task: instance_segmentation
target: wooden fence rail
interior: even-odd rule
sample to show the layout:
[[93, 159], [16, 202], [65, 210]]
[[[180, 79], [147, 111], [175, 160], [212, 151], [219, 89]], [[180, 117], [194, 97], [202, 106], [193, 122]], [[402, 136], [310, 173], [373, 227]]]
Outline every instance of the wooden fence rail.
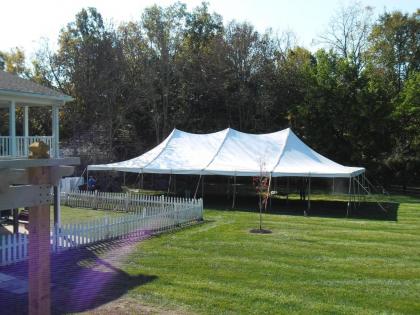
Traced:
[[[100, 193], [72, 192], [63, 197], [62, 202], [67, 205], [82, 207], [92, 207], [111, 210], [124, 211], [120, 216], [108, 216], [91, 221], [77, 224], [66, 224], [59, 227], [53, 227], [51, 231], [51, 252], [56, 252], [102, 241], [123, 237], [138, 235], [148, 235], [160, 232], [169, 231], [202, 220], [203, 216], [203, 206], [202, 199], [173, 198], [119, 194], [107, 193]], [[0, 265], [6, 265], [27, 259], [28, 253], [28, 235], [20, 234], [0, 236]]]

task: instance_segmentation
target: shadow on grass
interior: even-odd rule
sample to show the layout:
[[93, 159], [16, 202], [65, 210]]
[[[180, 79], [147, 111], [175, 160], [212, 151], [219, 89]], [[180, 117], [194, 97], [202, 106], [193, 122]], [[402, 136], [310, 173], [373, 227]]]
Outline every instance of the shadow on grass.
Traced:
[[[137, 275], [131, 275], [114, 266], [113, 262], [128, 254], [138, 240], [132, 239], [119, 239], [111, 242], [94, 244], [90, 247], [68, 250], [61, 253], [52, 255], [51, 262], [51, 296], [52, 314], [63, 314], [85, 312], [115, 300], [127, 293], [131, 289], [148, 283], [157, 279], [157, 276], [141, 274]], [[21, 294], [14, 294], [0, 288], [0, 304], [1, 314], [28, 314], [28, 298], [27, 293]], [[27, 280], [27, 261], [0, 268], [0, 272], [14, 277], [21, 280]]]
[[[358, 204], [354, 204], [347, 216], [347, 202], [343, 201], [323, 200], [311, 200], [311, 208], [307, 213], [308, 216], [322, 217], [341, 218], [350, 217], [348, 218], [358, 219], [398, 221], [398, 213], [399, 203], [393, 202], [381, 202], [381, 205], [386, 209], [386, 213], [376, 202], [371, 201], [361, 202]], [[226, 200], [226, 197], [209, 196], [203, 199], [205, 208], [225, 209], [227, 211], [241, 211], [258, 212], [258, 200], [256, 196], [241, 196], [237, 198], [235, 208], [231, 210], [231, 201]], [[272, 199], [267, 208], [267, 213], [274, 214], [282, 214], [302, 216], [307, 208], [307, 201], [278, 199]]]

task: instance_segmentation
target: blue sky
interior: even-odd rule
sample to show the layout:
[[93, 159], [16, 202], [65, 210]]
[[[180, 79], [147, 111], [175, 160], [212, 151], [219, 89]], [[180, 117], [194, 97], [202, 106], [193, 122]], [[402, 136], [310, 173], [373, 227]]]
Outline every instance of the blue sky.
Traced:
[[[162, 6], [171, 5], [174, 1], [164, 0], [59, 0], [20, 0], [21, 1], [3, 1], [0, 6], [0, 50], [7, 50], [17, 46], [23, 48], [30, 58], [38, 47], [41, 38], [48, 38], [54, 47], [61, 28], [74, 19], [75, 14], [82, 8], [91, 6], [96, 7], [106, 20], [117, 24], [123, 21], [138, 20], [144, 8], [155, 3]], [[330, 18], [337, 9], [355, 1], [351, 0], [238, 0], [209, 0], [210, 11], [215, 11], [223, 16], [225, 23], [233, 19], [240, 21], [247, 21], [251, 23], [261, 32], [270, 27], [276, 32], [291, 30], [297, 35], [298, 43], [311, 49], [311, 43], [326, 27]], [[361, 5], [373, 7], [375, 15], [386, 11], [400, 10], [404, 12], [414, 12], [420, 6], [418, 1], [412, 0], [360, 0]], [[184, 0], [190, 10], [200, 4], [202, 0]]]

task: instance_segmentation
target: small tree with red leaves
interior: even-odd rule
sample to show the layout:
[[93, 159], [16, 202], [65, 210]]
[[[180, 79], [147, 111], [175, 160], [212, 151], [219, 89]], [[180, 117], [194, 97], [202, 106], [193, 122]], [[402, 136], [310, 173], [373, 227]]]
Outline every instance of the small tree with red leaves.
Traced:
[[253, 177], [253, 184], [259, 197], [259, 207], [260, 215], [259, 226], [259, 230], [262, 231], [262, 215], [263, 209], [265, 210], [267, 209], [267, 205], [270, 194], [270, 179], [269, 174], [264, 171], [264, 168], [265, 164], [261, 162], [260, 168], [260, 172], [259, 176], [257, 176]]

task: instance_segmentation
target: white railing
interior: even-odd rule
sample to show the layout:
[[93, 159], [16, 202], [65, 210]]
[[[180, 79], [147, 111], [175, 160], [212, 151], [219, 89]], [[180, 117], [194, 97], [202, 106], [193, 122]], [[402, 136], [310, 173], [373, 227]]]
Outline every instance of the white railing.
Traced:
[[10, 152], [10, 137], [0, 136], [0, 156], [8, 156], [10, 155], [9, 150]]
[[32, 143], [42, 141], [48, 145], [50, 154], [52, 157], [54, 154], [54, 137], [50, 136], [27, 136], [29, 137], [21, 136], [15, 136], [15, 150], [12, 150], [12, 137], [6, 136], [0, 136], [0, 156], [24, 157], [29, 155], [29, 147]]
[[[135, 200], [135, 202], [129, 202], [128, 212], [124, 212], [117, 216], [109, 216], [88, 222], [77, 224], [66, 224], [59, 228], [55, 226], [51, 232], [51, 251], [56, 252], [93, 243], [117, 238], [146, 235], [172, 230], [198, 221], [203, 219], [203, 206], [202, 199], [168, 198], [163, 197], [141, 196], [130, 196], [129, 200]], [[28, 235], [17, 234], [19, 235], [10, 235], [0, 236], [0, 265], [6, 265], [27, 259], [28, 255]], [[66, 198], [67, 202], [81, 202], [81, 200], [87, 200], [86, 196], [90, 197], [91, 193], [79, 192], [70, 193]], [[126, 194], [114, 194], [116, 202], [114, 205], [127, 205], [126, 198], [122, 203], [120, 196]], [[108, 193], [108, 201], [112, 193]]]

